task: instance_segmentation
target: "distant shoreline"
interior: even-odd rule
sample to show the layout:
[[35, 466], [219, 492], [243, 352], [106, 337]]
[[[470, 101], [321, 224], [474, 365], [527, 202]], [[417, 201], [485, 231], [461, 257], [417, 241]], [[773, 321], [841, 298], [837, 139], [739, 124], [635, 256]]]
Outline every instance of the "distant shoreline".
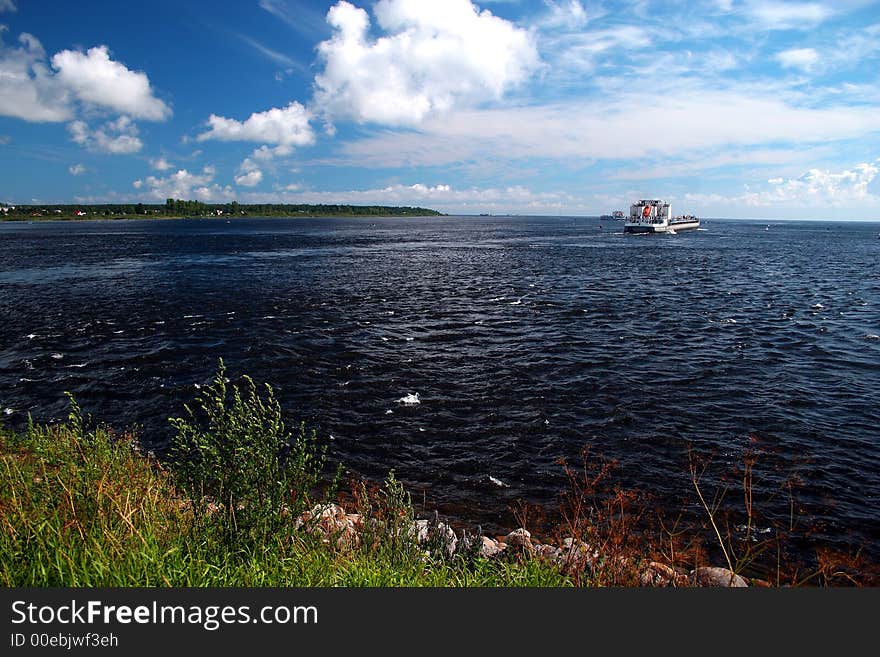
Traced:
[[273, 215], [256, 214], [220, 216], [214, 215], [181, 215], [177, 216], [157, 215], [126, 215], [104, 216], [96, 215], [83, 217], [59, 215], [34, 217], [18, 217], [12, 218], [0, 217], [0, 223], [6, 223], [59, 222], [128, 221], [145, 221], [184, 220], [188, 219], [199, 220], [224, 219], [228, 220], [239, 219], [303, 219], [326, 218], [355, 218], [359, 219], [380, 218], [411, 218], [449, 216], [442, 214], [390, 214], [370, 215], [337, 213], [335, 214], [307, 214]]
[[398, 217], [445, 216], [438, 211], [427, 208], [408, 206], [387, 206], [375, 205], [363, 206], [343, 204], [241, 204], [237, 202], [208, 204], [197, 201], [185, 201], [177, 199], [169, 199], [163, 204], [126, 203], [112, 204], [82, 204], [0, 205], [0, 221], [46, 221], [51, 220], [66, 221], [107, 220], [233, 218], [254, 217], [268, 218], [371, 217]]

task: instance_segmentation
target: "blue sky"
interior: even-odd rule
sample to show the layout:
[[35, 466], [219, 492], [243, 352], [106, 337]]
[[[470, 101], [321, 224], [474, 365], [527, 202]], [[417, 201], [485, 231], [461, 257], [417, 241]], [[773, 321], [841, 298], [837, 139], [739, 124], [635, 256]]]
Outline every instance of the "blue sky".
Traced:
[[301, 0], [155, 0], [151, 2], [0, 0], [0, 201], [11, 203], [163, 201], [168, 197], [213, 201], [418, 205], [452, 213], [600, 215], [644, 197], [671, 199], [674, 210], [706, 217], [880, 219], [880, 2], [747, 0], [593, 2], [589, 0], [399, 0], [322, 2]]

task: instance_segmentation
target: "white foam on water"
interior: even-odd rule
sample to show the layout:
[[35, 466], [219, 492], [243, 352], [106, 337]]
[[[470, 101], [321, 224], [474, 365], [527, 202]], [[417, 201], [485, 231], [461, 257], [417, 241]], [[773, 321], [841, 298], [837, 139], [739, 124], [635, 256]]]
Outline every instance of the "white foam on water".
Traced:
[[125, 331], [123, 330], [118, 330], [120, 331], [115, 331], [112, 333], [117, 334], [121, 334]]
[[867, 339], [876, 340], [880, 339], [880, 335], [874, 334], [867, 334], [864, 336], [866, 340]]
[[511, 301], [509, 305], [521, 305], [522, 303], [522, 299], [525, 297], [521, 297], [512, 303]]
[[412, 337], [407, 337], [406, 336], [405, 341], [414, 341], [414, 338]]
[[419, 427], [419, 432], [425, 432], [425, 429], [423, 427]]
[[385, 411], [386, 416], [388, 414], [393, 414], [393, 410], [389, 409]]
[[11, 408], [8, 407], [4, 409], [4, 414], [8, 416], [13, 414], [14, 412], [15, 411]]
[[416, 405], [421, 403], [419, 397], [419, 393], [410, 393], [397, 400], [399, 404], [400, 403], [406, 405]]
[[488, 478], [491, 483], [499, 487], [505, 488], [509, 488], [510, 485], [497, 478], [493, 476], [489, 475]]
[[28, 334], [26, 337], [29, 339], [33, 339], [38, 336], [35, 334]]
[[161, 325], [165, 324], [165, 322], [164, 320], [160, 321], [157, 321], [153, 323], [157, 325]]
[[86, 363], [73, 364], [66, 366], [69, 368], [82, 368], [87, 366], [89, 362], [84, 362]]
[[55, 352], [57, 353], [51, 353], [51, 358], [58, 360], [64, 358], [63, 354]]
[[199, 318], [204, 316], [199, 314], [194, 314], [192, 315], [184, 315], [183, 318]]
[[497, 297], [489, 299], [490, 303], [491, 302], [503, 301], [506, 300], [506, 296], [500, 296], [502, 297]]
[[385, 342], [389, 341], [389, 338], [385, 337], [381, 337], [382, 342], [383, 341], [387, 341]]
[[824, 305], [820, 303], [817, 303], [810, 307], [813, 309], [818, 310], [824, 309], [825, 306]]
[[387, 311], [386, 314], [389, 315], [393, 315], [396, 313], [393, 311]]
[[721, 323], [728, 324], [736, 324], [737, 320], [730, 318], [726, 318], [721, 320]]

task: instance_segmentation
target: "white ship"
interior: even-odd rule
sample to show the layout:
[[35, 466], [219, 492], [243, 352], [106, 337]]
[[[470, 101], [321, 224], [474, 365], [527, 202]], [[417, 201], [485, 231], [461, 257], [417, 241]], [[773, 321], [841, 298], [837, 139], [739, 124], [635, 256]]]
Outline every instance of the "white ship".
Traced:
[[624, 223], [624, 233], [663, 233], [674, 234], [680, 231], [696, 229], [700, 226], [700, 219], [691, 215], [672, 216], [671, 205], [667, 202], [654, 199], [639, 200], [631, 206], [629, 216]]

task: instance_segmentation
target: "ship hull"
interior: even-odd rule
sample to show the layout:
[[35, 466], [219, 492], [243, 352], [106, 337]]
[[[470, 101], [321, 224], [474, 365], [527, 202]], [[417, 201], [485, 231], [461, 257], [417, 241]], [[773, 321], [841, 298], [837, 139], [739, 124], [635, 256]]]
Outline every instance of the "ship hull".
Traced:
[[628, 224], [624, 226], [624, 233], [635, 234], [652, 234], [675, 233], [688, 230], [693, 230], [699, 228], [701, 222], [697, 221], [678, 222], [674, 222], [670, 224], [642, 224], [638, 223], [632, 224]]
[[624, 233], [635, 234], [651, 234], [667, 232], [667, 227], [659, 225], [646, 225], [637, 224], [635, 225], [624, 225]]
[[669, 228], [673, 229], [677, 232], [688, 230], [692, 230], [696, 229], [700, 227], [700, 220], [693, 220], [695, 221], [674, 222], [670, 223]]

